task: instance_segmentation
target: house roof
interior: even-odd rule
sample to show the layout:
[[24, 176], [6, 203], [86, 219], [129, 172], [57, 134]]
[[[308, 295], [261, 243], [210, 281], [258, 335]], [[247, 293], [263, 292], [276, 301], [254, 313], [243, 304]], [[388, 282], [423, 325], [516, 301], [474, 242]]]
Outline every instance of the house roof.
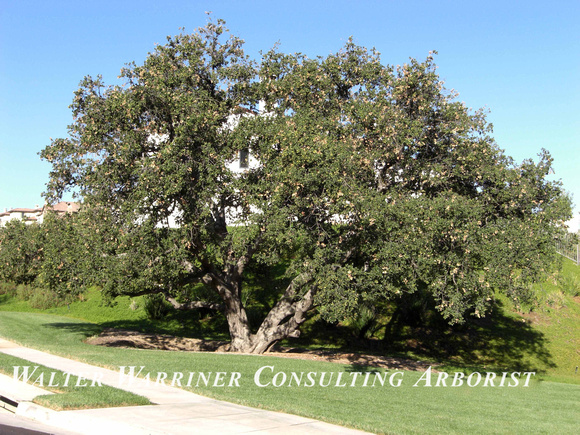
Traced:
[[7, 214], [9, 214], [13, 212], [17, 212], [30, 213], [39, 212], [43, 210], [40, 208], [31, 209], [29, 208], [16, 208], [14, 209], [8, 210]]
[[80, 208], [80, 204], [79, 204], [75, 202], [69, 202], [63, 201], [58, 203], [53, 206], [46, 206], [47, 210], [52, 210], [58, 212], [77, 212]]

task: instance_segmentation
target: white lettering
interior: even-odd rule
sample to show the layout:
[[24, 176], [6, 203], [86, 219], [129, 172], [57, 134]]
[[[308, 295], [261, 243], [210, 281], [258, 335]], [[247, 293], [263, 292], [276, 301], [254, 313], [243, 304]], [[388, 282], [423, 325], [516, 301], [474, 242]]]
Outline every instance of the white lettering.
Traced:
[[59, 386], [58, 382], [57, 384], [54, 384], [54, 379], [56, 375], [56, 372], [51, 372], [51, 375], [49, 380], [48, 387], [57, 387]]
[[28, 382], [32, 376], [36, 371], [38, 368], [38, 366], [34, 366], [34, 370], [29, 374], [31, 375], [28, 374], [30, 366], [22, 366], [23, 370], [21, 375], [19, 375], [19, 372], [20, 366], [14, 366], [14, 380], [17, 381], [22, 379], [23, 382]]
[[381, 377], [381, 373], [379, 372], [375, 372], [375, 377], [373, 381], [372, 387], [374, 387], [377, 380], [378, 379], [382, 387], [384, 384], [387, 378], [388, 372], [384, 372], [384, 378]]
[[263, 366], [257, 370], [254, 376], [254, 383], [259, 387], [266, 387], [271, 384], [270, 383], [269, 381], [267, 384], [262, 384], [260, 381], [260, 376], [263, 370], [268, 369], [270, 369], [273, 373], [274, 369], [274, 366]]
[[308, 387], [312, 387], [315, 385], [315, 381], [314, 377], [316, 374], [316, 372], [308, 372], [307, 375], [308, 383], [307, 383], [303, 386]]
[[495, 386], [493, 381], [497, 375], [493, 372], [487, 372], [486, 375], [483, 387], [487, 387], [489, 382], [491, 387], [493, 387]]
[[[399, 387], [401, 386], [404, 374], [403, 372], [395, 372], [390, 376], [389, 381], [390, 385], [394, 387]], [[396, 384], [393, 381], [396, 376], [400, 376], [399, 380], [398, 378]]]
[[216, 372], [216, 373], [213, 386], [216, 387], [221, 387], [225, 386], [225, 383], [224, 378], [227, 373], [225, 372]]
[[205, 386], [208, 387], [212, 372], [209, 372], [209, 373], [206, 378], [206, 374], [203, 372], [199, 372], [198, 375], [198, 380], [196, 384], [196, 387], [199, 387], [200, 379], [202, 379]]
[[419, 382], [423, 381], [421, 380], [425, 381], [425, 385], [423, 386], [431, 387], [431, 366], [429, 366], [429, 367], [423, 374], [419, 379], [413, 386], [414, 387], [418, 386]]
[[234, 386], [239, 387], [239, 380], [241, 377], [241, 373], [237, 372], [232, 372], [231, 374], [230, 381], [228, 385], [230, 387]]
[[36, 385], [37, 384], [41, 387], [43, 387], [44, 373], [41, 373], [38, 377], [32, 384], [32, 385]]
[[453, 380], [452, 387], [457, 387], [462, 386], [464, 381], [463, 380], [464, 376], [465, 376], [463, 372], [455, 372], [455, 374]]
[[[129, 372], [125, 373], [126, 366], [120, 366], [119, 380], [118, 385], [120, 387], [125, 379], [129, 378], [129, 384], [130, 386], [133, 382], [136, 376], [139, 376], [145, 367], [146, 366], [140, 366], [139, 370], [136, 375], [135, 372], [135, 366], [130, 366], [128, 367], [128, 371]], [[148, 380], [148, 375], [147, 378]]]
[[275, 387], [279, 387], [283, 385], [286, 381], [287, 377], [285, 373], [283, 372], [277, 372], [273, 378], [272, 382]]
[[290, 380], [288, 385], [289, 387], [292, 386], [292, 382], [293, 380], [295, 381], [297, 386], [299, 386], [301, 385], [301, 381], [304, 373], [302, 371], [299, 378], [296, 372], [292, 372], [291, 375]]
[[[87, 379], [86, 378], [82, 376], [82, 372], [81, 374], [77, 375], [77, 381], [75, 386], [78, 387], [85, 387], [89, 384], [86, 383]], [[85, 381], [84, 385], [83, 383], [82, 385], [82, 381]]]
[[332, 380], [334, 373], [332, 372], [330, 373], [330, 377], [328, 382], [325, 386], [323, 383], [324, 379], [326, 375], [326, 372], [322, 372], [321, 375], [319, 382], [319, 385], [322, 387], [328, 387], [330, 384]]
[[337, 378], [335, 386], [338, 387], [346, 387], [347, 384], [345, 383], [340, 384], [342, 376], [344, 372], [339, 372]]
[[508, 382], [508, 387], [517, 387], [518, 383], [519, 385], [519, 380], [516, 376], [517, 374], [518, 378], [521, 374], [521, 372], [514, 372], [511, 374], [511, 378], [514, 382], [512, 385], [511, 381], [509, 384]]
[[441, 386], [446, 387], [446, 379], [448, 378], [449, 374], [446, 372], [440, 372], [437, 379], [436, 386], [437, 387]]
[[165, 385], [165, 378], [166, 380], [168, 376], [166, 372], [158, 372], [157, 376], [156, 383], [157, 384]]
[[179, 387], [181, 387], [181, 380], [183, 377], [184, 376], [183, 373], [179, 372], [174, 372], [171, 384], [171, 386], [175, 386], [176, 385]]
[[[478, 385], [482, 378], [481, 374], [478, 372], [474, 372], [469, 375], [467, 379], [467, 385], [470, 387], [474, 387]], [[472, 386], [472, 378], [475, 376], [473, 375], [477, 375], [477, 381]]]
[[101, 381], [103, 377], [104, 376], [102, 372], [95, 372], [94, 375], [91, 385], [91, 387], [95, 387], [95, 386], [97, 383], [99, 387], [102, 387], [102, 385]]
[[72, 374], [67, 372], [65, 372], [65, 381], [63, 385], [64, 387], [68, 387], [68, 383]]
[[504, 386], [504, 383], [506, 378], [508, 374], [508, 372], [503, 372], [502, 375], [501, 381], [499, 386], [502, 387]]
[[[356, 380], [359, 375], [362, 375], [362, 372], [353, 372], [349, 374], [352, 378], [351, 387], [354, 387], [356, 383]], [[369, 375], [371, 374], [369, 373], [368, 373]]]
[[534, 372], [524, 372], [524, 376], [525, 374], [527, 377], [525, 382], [524, 387], [528, 387], [529, 382], [530, 380], [530, 376], [533, 375], [535, 376], [536, 373]]

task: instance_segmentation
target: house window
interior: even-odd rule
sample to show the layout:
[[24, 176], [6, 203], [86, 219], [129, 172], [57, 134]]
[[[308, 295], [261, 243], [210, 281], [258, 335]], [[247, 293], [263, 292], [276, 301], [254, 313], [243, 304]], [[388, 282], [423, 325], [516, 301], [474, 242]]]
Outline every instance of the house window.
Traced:
[[245, 148], [239, 151], [239, 164], [240, 168], [248, 168], [249, 166], [249, 148]]

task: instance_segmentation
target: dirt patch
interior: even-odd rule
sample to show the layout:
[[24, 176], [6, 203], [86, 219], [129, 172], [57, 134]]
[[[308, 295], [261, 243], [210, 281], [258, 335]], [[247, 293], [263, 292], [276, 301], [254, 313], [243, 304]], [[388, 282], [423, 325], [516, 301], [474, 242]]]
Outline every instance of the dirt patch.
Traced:
[[[127, 330], [107, 328], [98, 336], [87, 339], [86, 343], [94, 345], [113, 347], [148, 349], [175, 351], [206, 352], [229, 352], [229, 343], [221, 341], [212, 341], [158, 334], [144, 333]], [[427, 363], [405, 359], [345, 352], [322, 350], [313, 350], [277, 347], [274, 351], [269, 352], [265, 355], [299, 359], [323, 361], [360, 366], [367, 366], [401, 370], [414, 370], [423, 371], [436, 364]]]
[[218, 341], [209, 341], [198, 339], [172, 336], [159, 334], [143, 333], [135, 331], [119, 329], [107, 328], [98, 336], [87, 338], [86, 343], [96, 345], [111, 347], [133, 348], [175, 351], [217, 352], [225, 352], [229, 351], [229, 343]]
[[546, 316], [536, 312], [531, 312], [529, 313], [520, 313], [527, 323], [537, 325], [548, 325], [551, 323], [549, 318]]
[[309, 360], [314, 360], [345, 364], [356, 366], [365, 366], [385, 368], [393, 370], [406, 370], [425, 371], [431, 366], [436, 366], [437, 364], [428, 363], [406, 359], [372, 355], [334, 351], [311, 350], [288, 348], [266, 353], [266, 355]]

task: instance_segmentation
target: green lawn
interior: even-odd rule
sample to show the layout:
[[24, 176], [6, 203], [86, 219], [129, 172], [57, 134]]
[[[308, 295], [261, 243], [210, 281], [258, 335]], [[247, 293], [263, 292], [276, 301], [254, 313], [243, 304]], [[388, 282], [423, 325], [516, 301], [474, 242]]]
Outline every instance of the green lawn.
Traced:
[[[322, 322], [309, 321], [301, 338], [289, 340], [288, 345], [302, 347], [342, 348], [422, 360], [442, 364], [447, 369], [475, 369], [479, 367], [501, 370], [537, 370], [546, 380], [580, 384], [580, 374], [575, 373], [575, 367], [580, 365], [580, 298], [556, 283], [556, 278], [552, 278], [538, 285], [538, 305], [518, 311], [510, 310], [510, 301], [500, 297], [498, 308], [488, 317], [470, 322], [469, 328], [456, 327], [452, 329], [437, 330], [421, 328], [404, 328], [388, 340], [374, 340], [379, 346], [357, 349], [347, 343], [348, 333], [334, 327], [330, 328]], [[157, 321], [148, 320], [144, 311], [142, 298], [118, 297], [112, 305], [104, 305], [98, 289], [91, 289], [82, 300], [63, 306], [46, 310], [32, 309], [28, 303], [6, 295], [0, 295], [0, 311], [46, 313], [84, 320], [93, 323], [91, 334], [96, 335], [104, 328], [109, 327], [214, 339], [228, 340], [224, 325], [220, 325], [220, 318], [202, 318], [192, 313], [178, 312]], [[580, 267], [566, 259], [562, 275], [580, 281]]]
[[0, 294], [0, 311], [31, 312], [59, 315], [84, 320], [99, 325], [98, 330], [109, 327], [135, 330], [146, 332], [164, 333], [173, 335], [190, 336], [198, 338], [228, 339], [227, 326], [221, 319], [201, 318], [195, 313], [187, 312], [174, 312], [160, 320], [152, 320], [148, 319], [144, 309], [144, 297], [131, 298], [126, 296], [117, 297], [111, 304], [104, 301], [99, 290], [93, 286], [77, 300], [69, 304], [47, 309], [36, 309], [31, 307], [28, 301], [23, 301], [5, 294]]
[[[273, 366], [274, 373], [329, 373], [350, 380], [353, 372], [370, 370], [361, 367], [260, 356], [224, 354], [172, 352], [97, 347], [82, 343], [85, 338], [97, 334], [106, 326], [205, 338], [227, 338], [218, 318], [204, 318], [178, 313], [156, 322], [146, 319], [142, 298], [119, 297], [113, 305], [104, 305], [99, 292], [95, 288], [84, 295], [84, 300], [48, 310], [34, 310], [29, 304], [0, 294], [0, 335], [28, 346], [117, 370], [120, 365], [144, 366], [154, 379], [157, 372], [180, 373], [199, 372], [226, 372], [226, 385], [232, 372], [240, 373], [239, 387], [198, 386], [191, 389], [197, 393], [238, 403], [301, 415], [374, 432], [393, 433], [575, 433], [580, 416], [580, 374], [575, 367], [580, 365], [580, 267], [565, 259], [563, 271], [536, 286], [538, 296], [536, 304], [515, 309], [509, 300], [500, 297], [498, 307], [490, 317], [468, 323], [470, 327], [438, 330], [406, 328], [391, 337], [391, 342], [379, 352], [441, 363], [440, 369], [451, 373], [456, 370], [468, 372], [494, 370], [520, 371], [535, 370], [539, 373], [529, 387], [413, 387], [421, 373], [405, 372], [401, 387], [335, 387], [258, 387], [254, 382], [254, 375], [261, 366]], [[325, 330], [310, 321], [310, 334], [292, 344], [312, 346], [344, 347], [346, 335], [338, 328]], [[70, 406], [97, 406], [99, 400], [69, 392]], [[48, 400], [68, 400], [63, 394]]]
[[56, 394], [36, 396], [34, 402], [52, 409], [58, 410], [145, 405], [150, 404], [148, 399], [123, 390], [104, 385], [99, 385], [91, 379], [79, 379], [75, 376], [68, 376], [62, 372], [9, 355], [0, 352], [0, 372], [10, 376], [14, 376], [14, 368], [19, 366], [17, 377], [22, 375], [25, 366], [31, 367], [27, 373], [29, 377], [29, 383]]
[[[266, 356], [155, 351], [96, 347], [82, 343], [83, 339], [97, 332], [99, 327], [83, 321], [54, 315], [32, 313], [0, 312], [0, 335], [28, 346], [118, 370], [119, 365], [145, 366], [154, 378], [159, 371], [168, 373], [211, 372], [240, 373], [240, 387], [227, 387], [201, 386], [192, 388], [195, 392], [238, 403], [297, 414], [374, 432], [389, 433], [575, 433], [580, 412], [580, 386], [549, 382], [531, 382], [529, 387], [446, 387], [412, 387], [422, 374], [414, 372], [404, 372], [401, 387], [384, 386], [364, 387], [359, 383], [354, 387], [290, 387], [286, 386], [261, 388], [254, 384], [254, 375], [261, 366], [273, 366], [275, 373], [325, 372], [332, 373], [345, 372], [344, 379], [350, 379], [350, 372], [359, 371], [364, 372], [365, 368], [312, 361], [293, 360]], [[268, 369], [261, 381], [272, 380]]]

